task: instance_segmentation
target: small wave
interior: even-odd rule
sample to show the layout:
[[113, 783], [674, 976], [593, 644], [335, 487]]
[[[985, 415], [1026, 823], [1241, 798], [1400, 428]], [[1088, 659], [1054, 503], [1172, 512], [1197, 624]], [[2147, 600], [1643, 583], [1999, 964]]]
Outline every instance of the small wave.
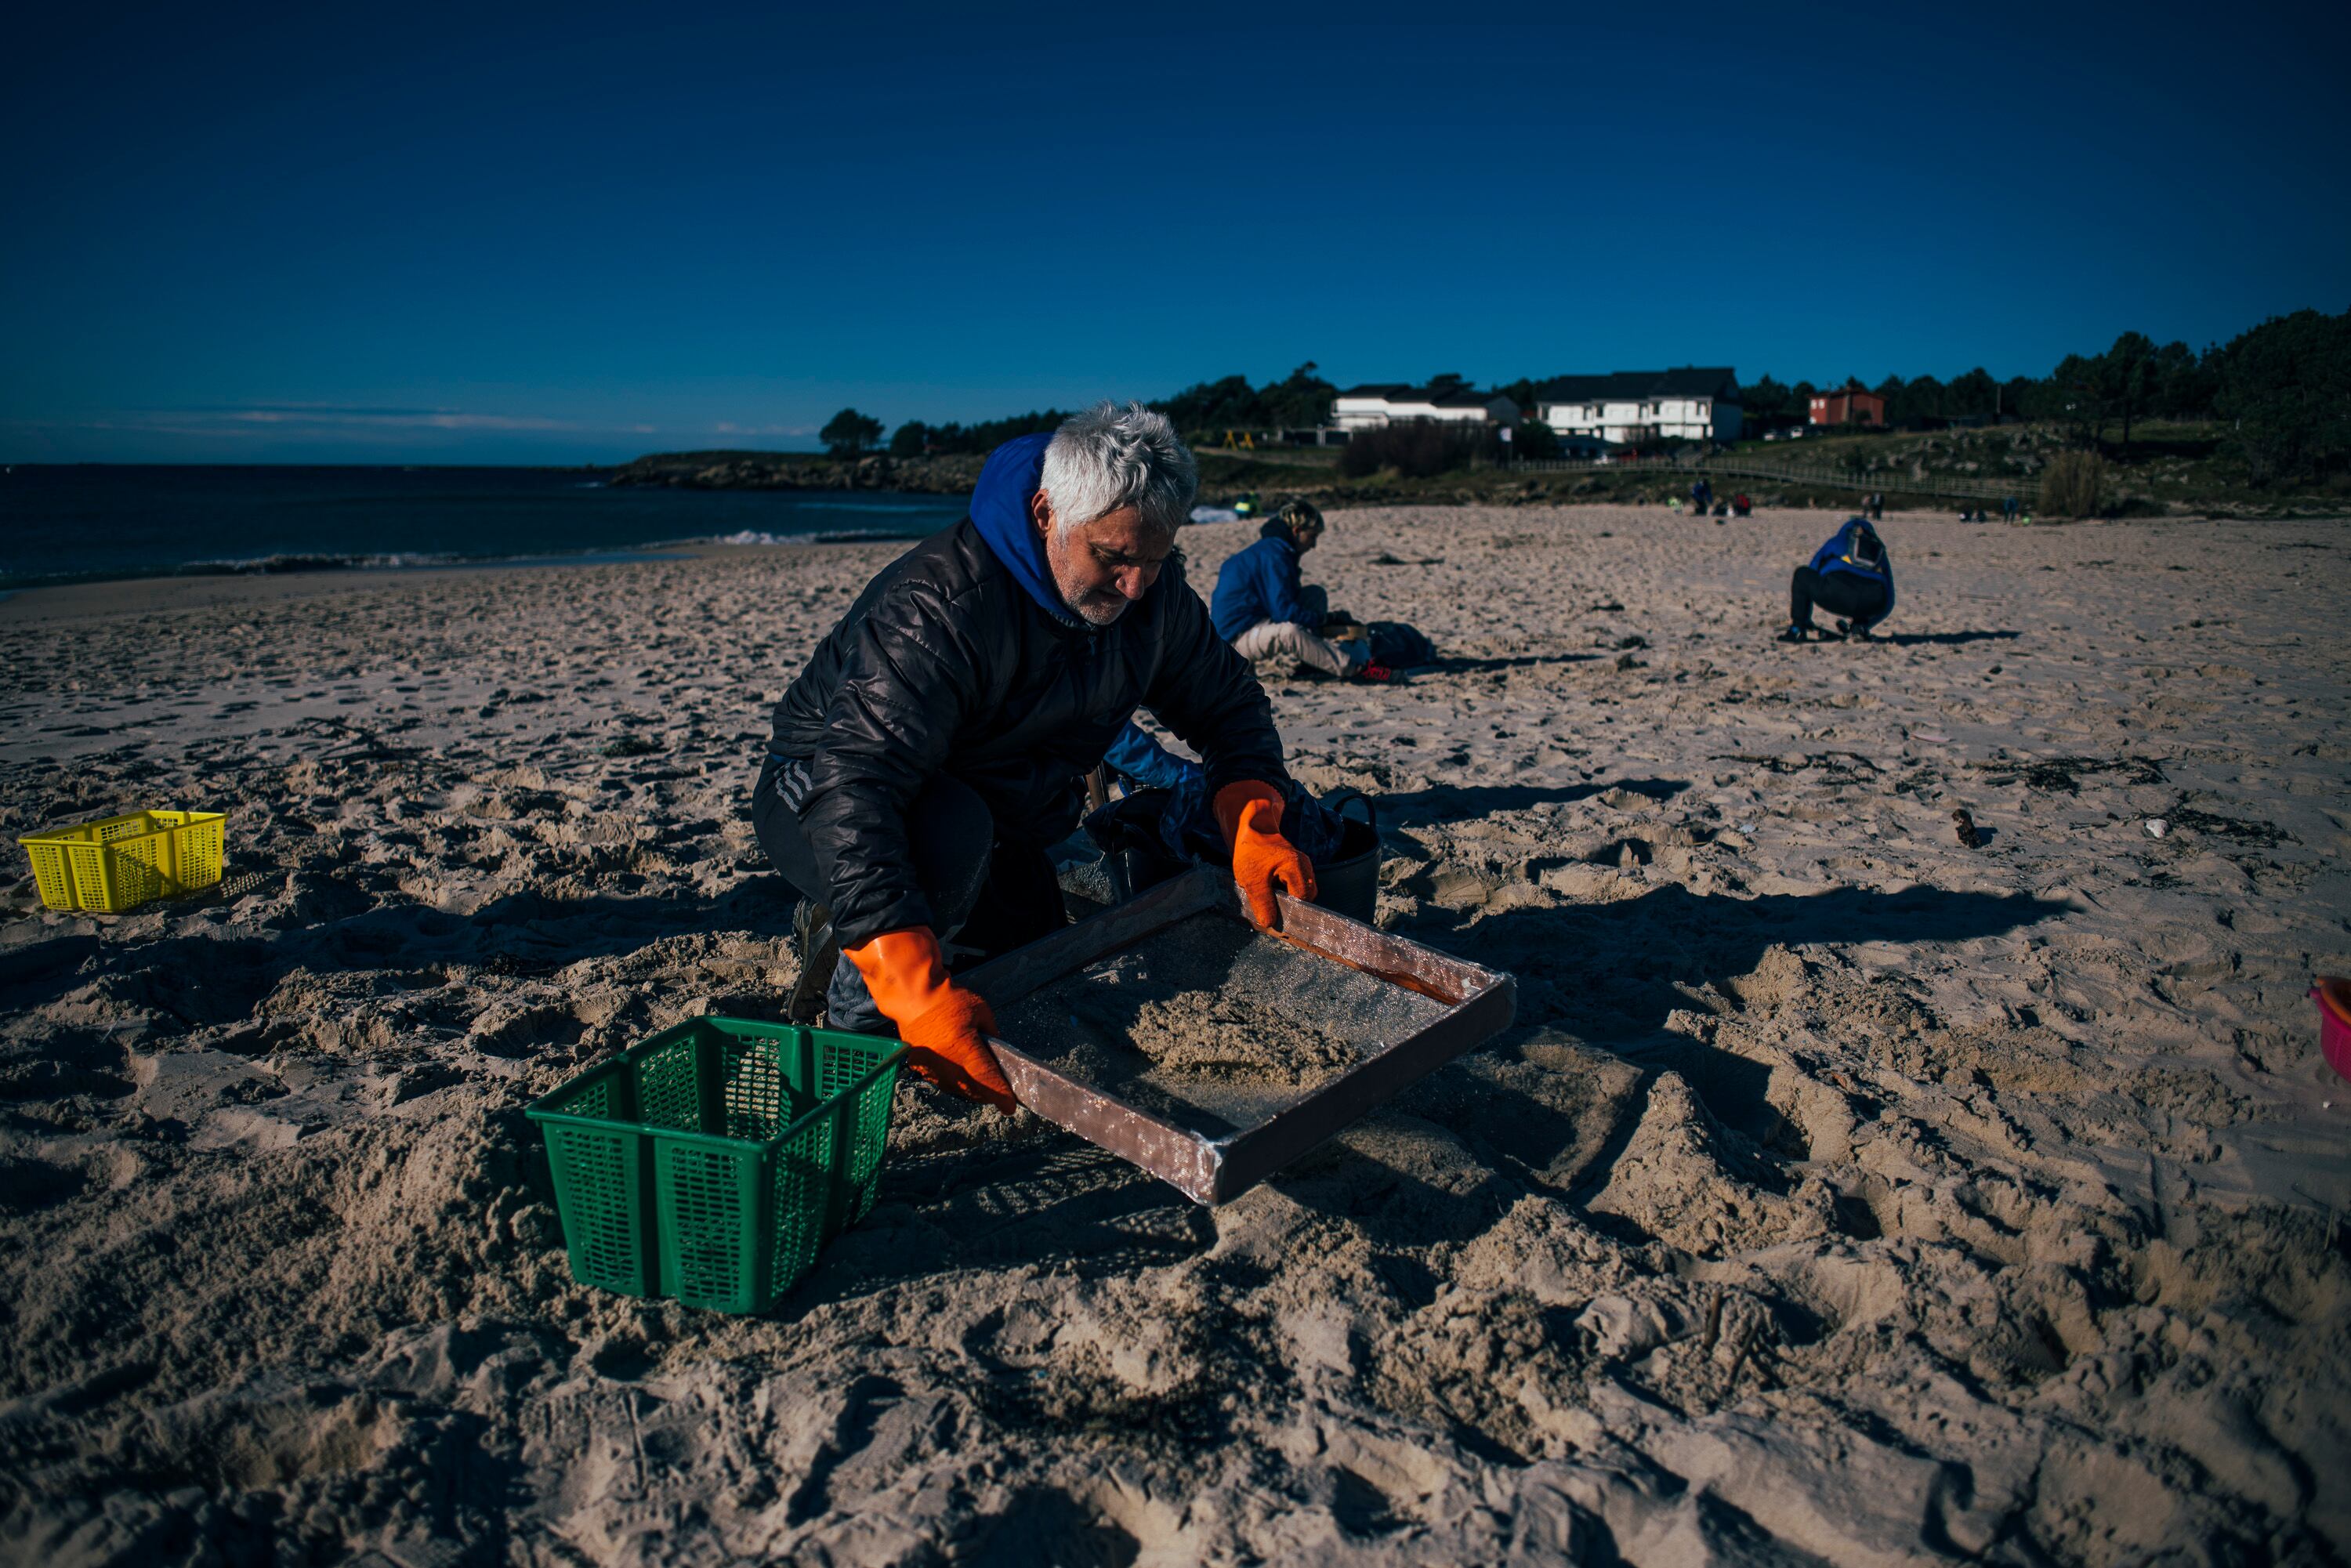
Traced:
[[207, 575], [235, 574], [264, 575], [325, 570], [402, 569], [452, 564], [466, 558], [447, 554], [415, 552], [343, 553], [288, 553], [250, 558], [199, 559], [180, 563], [172, 569], [172, 575]]
[[919, 502], [890, 503], [869, 503], [847, 501], [823, 501], [798, 500], [793, 509], [802, 511], [854, 512], [863, 514], [924, 514], [943, 516], [961, 513], [961, 503], [950, 497], [942, 497], [938, 502], [930, 504]]
[[898, 529], [872, 528], [827, 530], [802, 537], [808, 541], [821, 543], [849, 543], [882, 540], [901, 540], [923, 536]]
[[0, 562], [0, 599], [20, 591], [81, 583], [200, 576], [256, 576], [311, 572], [550, 567], [621, 564], [682, 559], [677, 546], [706, 540], [522, 555], [503, 555], [422, 552], [291, 552], [245, 558], [214, 558], [173, 563], [128, 564], [78, 571], [31, 573], [12, 570]]
[[791, 546], [897, 540], [922, 537], [901, 528], [873, 528], [823, 529], [779, 534], [763, 530], [744, 529], [729, 535], [664, 541], [655, 548], [674, 548], [704, 545], [737, 546]]
[[1235, 509], [1196, 505], [1188, 515], [1191, 524], [1199, 525], [1232, 522], [1239, 520], [1239, 513]]

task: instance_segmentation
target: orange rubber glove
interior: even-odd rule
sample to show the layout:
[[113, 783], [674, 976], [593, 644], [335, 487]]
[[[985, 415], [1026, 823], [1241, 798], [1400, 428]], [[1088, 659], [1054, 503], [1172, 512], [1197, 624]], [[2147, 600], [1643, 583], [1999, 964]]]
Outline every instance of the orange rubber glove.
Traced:
[[939, 940], [929, 928], [916, 927], [884, 934], [844, 953], [856, 966], [879, 1009], [894, 1023], [908, 1048], [906, 1064], [913, 1072], [944, 1090], [1010, 1113], [1019, 1106], [1008, 1083], [983, 1037], [997, 1028], [986, 1000], [950, 981]]
[[1246, 780], [1229, 784], [1217, 792], [1212, 807], [1233, 852], [1233, 873], [1245, 896], [1250, 918], [1259, 928], [1275, 929], [1278, 916], [1273, 887], [1277, 880], [1291, 897], [1311, 900], [1317, 890], [1311, 862], [1279, 831], [1284, 807], [1282, 794], [1270, 784]]

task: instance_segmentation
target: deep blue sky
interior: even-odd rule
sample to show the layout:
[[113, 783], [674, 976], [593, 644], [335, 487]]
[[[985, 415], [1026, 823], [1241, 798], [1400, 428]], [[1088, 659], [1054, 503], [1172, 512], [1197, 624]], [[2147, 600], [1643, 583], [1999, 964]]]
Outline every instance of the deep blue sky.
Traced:
[[2283, 310], [2351, 306], [2351, 191], [2339, 88], [2351, 9], [2251, 2], [2226, 7], [1808, 5], [1319, 8], [1108, 7], [977, 18], [973, 8], [868, 7], [832, 22], [788, 12], [311, 6], [277, 14], [56, 5], [14, 23], [0, 84], [0, 456], [14, 460], [586, 462], [689, 445], [800, 446], [844, 402], [888, 421], [973, 419], [1109, 395], [1149, 397], [1232, 371], [1266, 380], [1310, 359], [1341, 384], [1455, 371], [1478, 380], [1701, 361], [1797, 377], [2037, 373], [2129, 328], [2201, 347]]

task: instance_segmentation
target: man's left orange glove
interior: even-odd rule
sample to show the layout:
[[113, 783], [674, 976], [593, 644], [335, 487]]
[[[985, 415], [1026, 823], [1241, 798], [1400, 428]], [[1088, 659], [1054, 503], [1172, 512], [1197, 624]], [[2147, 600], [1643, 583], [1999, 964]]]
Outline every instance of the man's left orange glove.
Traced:
[[984, 1038], [997, 1028], [987, 1003], [975, 993], [954, 984], [947, 976], [943, 951], [935, 935], [925, 926], [885, 933], [845, 952], [864, 979], [876, 1007], [895, 1024], [908, 1048], [906, 1064], [910, 1071], [944, 1090], [1010, 1113], [1019, 1103]]
[[1233, 852], [1233, 873], [1245, 896], [1250, 919], [1261, 928], [1275, 928], [1278, 911], [1273, 890], [1277, 882], [1293, 898], [1311, 900], [1318, 892], [1311, 862], [1279, 831], [1285, 805], [1280, 792], [1267, 783], [1245, 780], [1227, 785], [1216, 795], [1213, 809]]

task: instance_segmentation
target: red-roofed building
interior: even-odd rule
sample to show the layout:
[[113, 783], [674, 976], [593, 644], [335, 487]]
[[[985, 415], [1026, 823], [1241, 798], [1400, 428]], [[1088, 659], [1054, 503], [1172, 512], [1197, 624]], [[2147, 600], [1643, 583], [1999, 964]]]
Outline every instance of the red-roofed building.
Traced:
[[1849, 382], [1844, 387], [1813, 395], [1811, 400], [1810, 423], [1814, 425], [1864, 424], [1883, 427], [1886, 423], [1886, 399], [1855, 382]]

